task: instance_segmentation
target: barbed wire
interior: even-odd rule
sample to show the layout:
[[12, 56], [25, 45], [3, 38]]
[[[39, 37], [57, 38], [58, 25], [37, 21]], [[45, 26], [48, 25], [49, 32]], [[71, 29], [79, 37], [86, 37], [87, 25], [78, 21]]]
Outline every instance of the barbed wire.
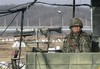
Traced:
[[[52, 3], [54, 4], [50, 3], [42, 2], [39, 1], [35, 3], [47, 4], [45, 5], [57, 6], [74, 6], [72, 4], [60, 4]], [[76, 4], [75, 6], [87, 6], [91, 7], [91, 5], [87, 4]]]
[[11, 22], [4, 30], [0, 35], [1, 37], [7, 29], [13, 22], [19, 13], [19, 11], [12, 20]]

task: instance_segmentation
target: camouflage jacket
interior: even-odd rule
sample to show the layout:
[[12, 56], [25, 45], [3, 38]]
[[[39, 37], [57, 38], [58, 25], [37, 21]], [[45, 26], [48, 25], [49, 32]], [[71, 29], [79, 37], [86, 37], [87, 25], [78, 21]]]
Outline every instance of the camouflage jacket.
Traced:
[[76, 36], [73, 35], [75, 34], [71, 33], [68, 35], [67, 36], [65, 39], [65, 40], [63, 44], [63, 51], [68, 53], [72, 52], [71, 53], [75, 52], [79, 53], [80, 52], [90, 52], [91, 50], [91, 42], [90, 38], [86, 33], [82, 32], [80, 33]]

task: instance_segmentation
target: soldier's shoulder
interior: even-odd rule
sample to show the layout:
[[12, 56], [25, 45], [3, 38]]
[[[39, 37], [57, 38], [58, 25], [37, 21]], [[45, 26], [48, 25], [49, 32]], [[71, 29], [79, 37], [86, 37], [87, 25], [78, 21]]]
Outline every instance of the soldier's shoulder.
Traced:
[[90, 35], [85, 32], [82, 32], [81, 36], [83, 37], [90, 38]]
[[65, 39], [70, 38], [70, 34], [67, 34], [65, 37]]
[[69, 34], [65, 37], [69, 38], [71, 35], [72, 34]]
[[89, 35], [85, 32], [81, 32], [83, 33], [80, 35], [87, 36]]

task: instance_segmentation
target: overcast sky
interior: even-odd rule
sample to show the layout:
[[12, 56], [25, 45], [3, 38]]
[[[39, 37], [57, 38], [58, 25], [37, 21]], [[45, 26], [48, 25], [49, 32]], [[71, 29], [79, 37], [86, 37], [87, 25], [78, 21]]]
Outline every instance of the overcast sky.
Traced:
[[[5, 5], [14, 4], [18, 4], [16, 5], [26, 3], [34, 1], [35, 0], [0, 0], [0, 5]], [[38, 1], [51, 3], [60, 3], [63, 4], [61, 3], [65, 4], [72, 3], [73, 0], [36, 0]], [[90, 0], [76, 0], [76, 3], [80, 3], [83, 4], [81, 3], [90, 4]]]

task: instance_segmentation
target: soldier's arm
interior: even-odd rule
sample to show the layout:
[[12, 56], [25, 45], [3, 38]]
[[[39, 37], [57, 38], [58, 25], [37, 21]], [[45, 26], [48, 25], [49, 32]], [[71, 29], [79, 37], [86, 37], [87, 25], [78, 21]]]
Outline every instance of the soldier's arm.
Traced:
[[92, 43], [90, 38], [87, 34], [85, 37], [84, 35], [81, 39], [80, 46], [81, 44], [81, 52], [90, 52], [91, 50], [91, 45]]

